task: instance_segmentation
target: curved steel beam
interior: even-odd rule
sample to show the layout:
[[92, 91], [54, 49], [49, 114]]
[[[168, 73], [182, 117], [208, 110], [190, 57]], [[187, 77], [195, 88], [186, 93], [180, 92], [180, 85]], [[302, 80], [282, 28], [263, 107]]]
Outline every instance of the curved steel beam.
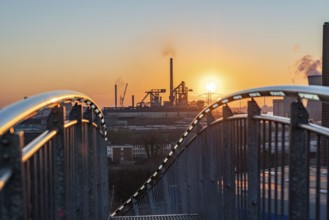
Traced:
[[19, 101], [4, 108], [0, 112], [0, 135], [2, 135], [12, 127], [19, 123], [28, 117], [36, 113], [40, 110], [51, 105], [55, 105], [67, 101], [78, 101], [82, 103], [85, 103], [93, 109], [101, 120], [101, 124], [104, 129], [106, 129], [105, 123], [104, 116], [101, 110], [91, 98], [82, 93], [76, 91], [66, 90], [60, 90], [58, 91], [54, 91], [41, 94], [30, 97], [24, 100]]
[[168, 163], [173, 157], [176, 150], [182, 149], [186, 146], [181, 145], [191, 132], [200, 122], [203, 118], [211, 112], [219, 107], [230, 103], [239, 100], [248, 98], [271, 97], [294, 97], [297, 99], [305, 99], [324, 102], [329, 102], [329, 87], [317, 86], [299, 86], [284, 85], [280, 86], [272, 86], [255, 88], [241, 91], [228, 95], [221, 99], [219, 99], [206, 107], [197, 115], [177, 142], [174, 147], [170, 152], [151, 177], [137, 190], [135, 194], [131, 197], [116, 210], [110, 215], [113, 216], [126, 211], [126, 206], [131, 205], [133, 199], [135, 199], [141, 195], [147, 188], [147, 184], [152, 184], [153, 180], [156, 180], [162, 172], [162, 171], [167, 169]]

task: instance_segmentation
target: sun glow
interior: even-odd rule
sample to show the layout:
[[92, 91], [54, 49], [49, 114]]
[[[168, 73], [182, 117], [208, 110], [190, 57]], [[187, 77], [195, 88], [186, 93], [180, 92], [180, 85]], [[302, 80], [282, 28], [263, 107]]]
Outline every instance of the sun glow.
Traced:
[[213, 82], [208, 82], [206, 85], [207, 92], [212, 92], [212, 93], [216, 91], [216, 84]]

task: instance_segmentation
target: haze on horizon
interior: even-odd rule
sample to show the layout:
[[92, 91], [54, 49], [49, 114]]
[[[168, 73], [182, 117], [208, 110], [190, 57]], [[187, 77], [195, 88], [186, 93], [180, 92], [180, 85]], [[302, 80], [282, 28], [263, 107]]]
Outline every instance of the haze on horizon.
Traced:
[[[49, 2], [39, 1], [13, 1], [0, 2], [0, 75], [1, 79], [0, 94], [0, 108], [24, 97], [48, 91], [64, 89], [80, 91], [91, 97], [101, 106], [114, 106], [114, 84], [118, 83], [120, 95], [125, 83], [129, 83], [125, 104], [131, 105], [130, 96], [135, 94], [135, 102], [141, 101], [147, 90], [163, 88], [169, 90], [169, 58], [174, 57], [174, 84], [177, 85], [184, 80], [192, 90], [191, 100], [201, 99], [201, 94], [205, 93], [207, 83], [216, 82], [216, 92], [223, 95], [247, 88], [283, 84], [306, 84], [305, 74], [298, 74], [298, 66], [303, 58], [308, 57], [316, 62], [322, 57], [322, 31], [323, 23], [329, 20], [329, 0], [313, 1], [264, 1], [258, 0], [229, 2], [221, 0], [191, 1], [152, 1], [148, 0], [134, 1], [65, 1], [61, 0]], [[162, 99], [169, 100], [167, 92]]]

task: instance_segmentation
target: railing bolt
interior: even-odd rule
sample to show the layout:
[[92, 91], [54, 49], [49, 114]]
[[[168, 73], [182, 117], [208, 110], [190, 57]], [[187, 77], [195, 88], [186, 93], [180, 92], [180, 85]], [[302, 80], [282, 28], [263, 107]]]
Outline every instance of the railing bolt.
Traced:
[[76, 212], [79, 212], [80, 210], [80, 208], [76, 208]]
[[256, 201], [252, 201], [252, 205], [256, 206], [257, 204], [257, 202]]
[[9, 139], [5, 138], [1, 140], [1, 143], [6, 146], [9, 145], [10, 142]]

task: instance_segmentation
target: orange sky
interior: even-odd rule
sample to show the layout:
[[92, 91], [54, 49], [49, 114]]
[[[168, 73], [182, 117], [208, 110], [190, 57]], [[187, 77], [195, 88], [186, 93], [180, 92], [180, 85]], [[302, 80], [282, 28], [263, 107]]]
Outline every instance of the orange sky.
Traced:
[[[92, 98], [101, 106], [114, 106], [114, 84], [118, 82], [120, 95], [125, 83], [129, 83], [125, 104], [131, 105], [131, 95], [135, 95], [135, 102], [141, 101], [146, 90], [164, 88], [169, 90], [169, 57], [174, 57], [174, 82], [176, 86], [182, 81], [186, 82], [188, 87], [194, 90], [190, 95], [190, 99], [203, 99], [200, 95], [206, 92], [206, 85], [210, 80], [216, 83], [216, 93], [222, 95], [253, 87], [283, 84], [306, 84], [306, 79], [301, 75], [295, 74], [296, 61], [308, 53], [318, 60], [321, 56], [322, 34], [322, 24], [329, 19], [326, 9], [329, 3], [323, 0], [316, 5], [309, 3], [292, 4], [281, 1], [274, 3], [264, 3], [260, 1], [253, 1], [249, 4], [226, 3], [221, 1], [187, 2], [178, 3], [171, 1], [164, 3], [134, 4], [105, 2], [99, 3], [59, 1], [55, 3], [0, 3], [0, 27], [2, 31], [0, 38], [0, 67], [1, 87], [0, 108], [24, 97], [43, 92], [62, 89], [76, 90], [84, 93]], [[163, 95], [163, 100], [168, 100], [169, 93]]]

